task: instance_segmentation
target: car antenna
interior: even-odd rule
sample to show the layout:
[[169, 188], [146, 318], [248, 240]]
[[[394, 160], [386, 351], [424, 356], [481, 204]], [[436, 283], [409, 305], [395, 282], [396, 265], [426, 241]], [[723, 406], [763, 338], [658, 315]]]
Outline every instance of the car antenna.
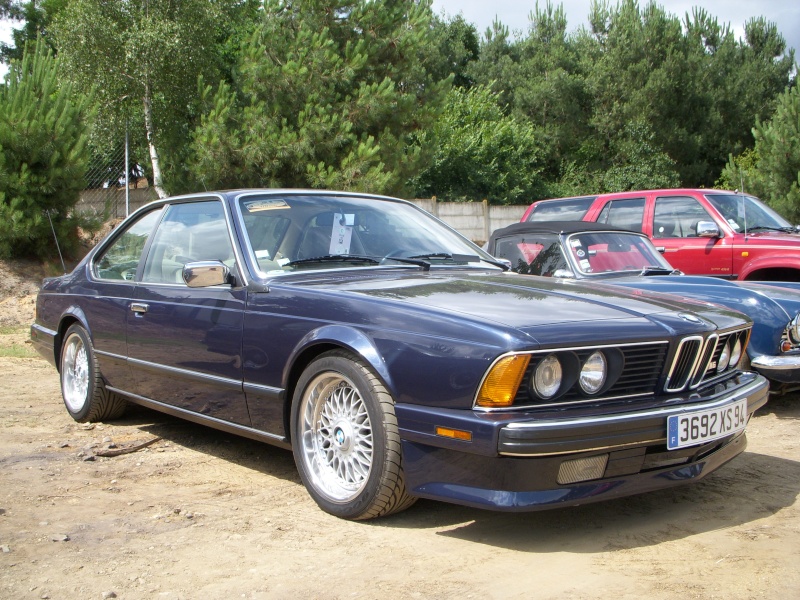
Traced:
[[748, 232], [747, 222], [746, 207], [744, 195], [744, 191], [743, 176], [740, 170], [740, 189], [739, 194], [741, 199], [742, 207], [742, 211], [744, 223], [744, 233], [746, 239]]
[[49, 209], [46, 209], [45, 212], [47, 214], [48, 218], [51, 228], [59, 255], [64, 273], [66, 275], [66, 268], [62, 253], [61, 252], [56, 233], [53, 224]]

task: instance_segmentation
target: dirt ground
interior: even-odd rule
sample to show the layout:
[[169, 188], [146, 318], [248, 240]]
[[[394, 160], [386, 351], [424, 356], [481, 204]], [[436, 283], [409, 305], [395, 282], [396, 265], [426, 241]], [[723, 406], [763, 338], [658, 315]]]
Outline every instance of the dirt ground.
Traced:
[[[304, 490], [289, 452], [135, 407], [119, 422], [86, 426], [73, 422], [62, 407], [56, 370], [34, 355], [25, 339], [33, 313], [33, 292], [21, 281], [0, 291], [0, 599], [138, 599], [295, 598], [336, 600], [382, 598], [447, 599], [711, 599], [800, 598], [800, 395], [774, 399], [750, 422], [748, 451], [701, 483], [667, 491], [576, 508], [521, 514], [496, 513], [423, 500], [401, 515], [366, 523], [343, 522], [320, 511]], [[91, 456], [124, 447], [161, 438], [137, 452], [108, 457]], [[14, 273], [0, 265], [0, 280], [13, 281]]]

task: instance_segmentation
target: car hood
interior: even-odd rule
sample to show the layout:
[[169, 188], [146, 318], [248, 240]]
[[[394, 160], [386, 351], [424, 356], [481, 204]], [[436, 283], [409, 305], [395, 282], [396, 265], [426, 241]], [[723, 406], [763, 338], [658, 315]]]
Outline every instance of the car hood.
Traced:
[[[774, 231], [756, 231], [747, 233], [747, 237], [748, 243], [763, 244], [773, 244], [782, 245], [795, 248], [800, 246], [800, 234]], [[743, 232], [736, 232], [740, 235], [744, 236]]]
[[639, 290], [629, 290], [610, 285], [536, 277], [511, 273], [498, 274], [474, 270], [433, 269], [429, 272], [407, 271], [388, 273], [364, 269], [355, 274], [353, 269], [343, 274], [295, 280], [298, 285], [325, 288], [329, 294], [365, 297], [410, 305], [424, 309], [492, 322], [524, 331], [558, 323], [588, 323], [600, 321], [645, 319], [666, 326], [672, 333], [715, 329], [740, 325], [747, 320], [741, 314], [702, 302], [684, 301], [674, 298], [648, 294]]

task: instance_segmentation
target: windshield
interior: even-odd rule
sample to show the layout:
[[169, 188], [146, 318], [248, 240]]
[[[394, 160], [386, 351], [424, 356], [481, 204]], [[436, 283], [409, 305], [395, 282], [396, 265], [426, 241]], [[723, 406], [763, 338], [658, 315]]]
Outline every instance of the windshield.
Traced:
[[[569, 266], [561, 250], [559, 235], [537, 233], [512, 235], [497, 239], [495, 245], [494, 256], [507, 260], [511, 263], [512, 270], [519, 273], [549, 277], [554, 276], [557, 270], [568, 270]], [[572, 271], [566, 271], [563, 275], [572, 276]]]
[[415, 206], [401, 201], [334, 195], [277, 195], [259, 194], [242, 196], [238, 200], [238, 207], [247, 236], [247, 243], [262, 274], [276, 274], [304, 269], [345, 268], [382, 264], [394, 266], [410, 264], [428, 268], [432, 265], [476, 264], [493, 258], [460, 235]]
[[755, 197], [738, 194], [706, 194], [707, 198], [736, 232], [743, 232], [761, 229], [768, 230], [794, 230], [790, 223]]
[[646, 237], [633, 234], [617, 232], [584, 232], [566, 236], [565, 246], [577, 271], [584, 275], [608, 275], [617, 273], [629, 275], [633, 273], [644, 273], [651, 269], [657, 269], [672, 272], [673, 268], [660, 254]]

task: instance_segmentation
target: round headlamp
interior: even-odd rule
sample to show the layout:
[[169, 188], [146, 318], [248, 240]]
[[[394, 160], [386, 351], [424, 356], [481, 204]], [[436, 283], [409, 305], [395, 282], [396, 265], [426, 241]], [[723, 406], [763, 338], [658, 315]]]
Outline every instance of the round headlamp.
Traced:
[[563, 377], [563, 371], [561, 363], [555, 355], [551, 354], [540, 361], [535, 370], [533, 380], [533, 387], [536, 394], [543, 399], [549, 399], [556, 395], [561, 385]]
[[788, 335], [791, 342], [795, 345], [800, 344], [800, 313], [798, 313], [789, 323], [787, 330]]
[[731, 350], [729, 364], [734, 367], [738, 365], [742, 357], [742, 342], [739, 336], [737, 336], [733, 343], [732, 349]]
[[731, 347], [730, 343], [725, 343], [719, 356], [717, 364], [717, 372], [722, 372], [727, 369], [730, 363], [731, 357]]
[[582, 390], [589, 395], [597, 393], [603, 386], [606, 380], [607, 374], [607, 362], [603, 353], [599, 351], [595, 351], [585, 362], [580, 372], [579, 379], [579, 383]]

